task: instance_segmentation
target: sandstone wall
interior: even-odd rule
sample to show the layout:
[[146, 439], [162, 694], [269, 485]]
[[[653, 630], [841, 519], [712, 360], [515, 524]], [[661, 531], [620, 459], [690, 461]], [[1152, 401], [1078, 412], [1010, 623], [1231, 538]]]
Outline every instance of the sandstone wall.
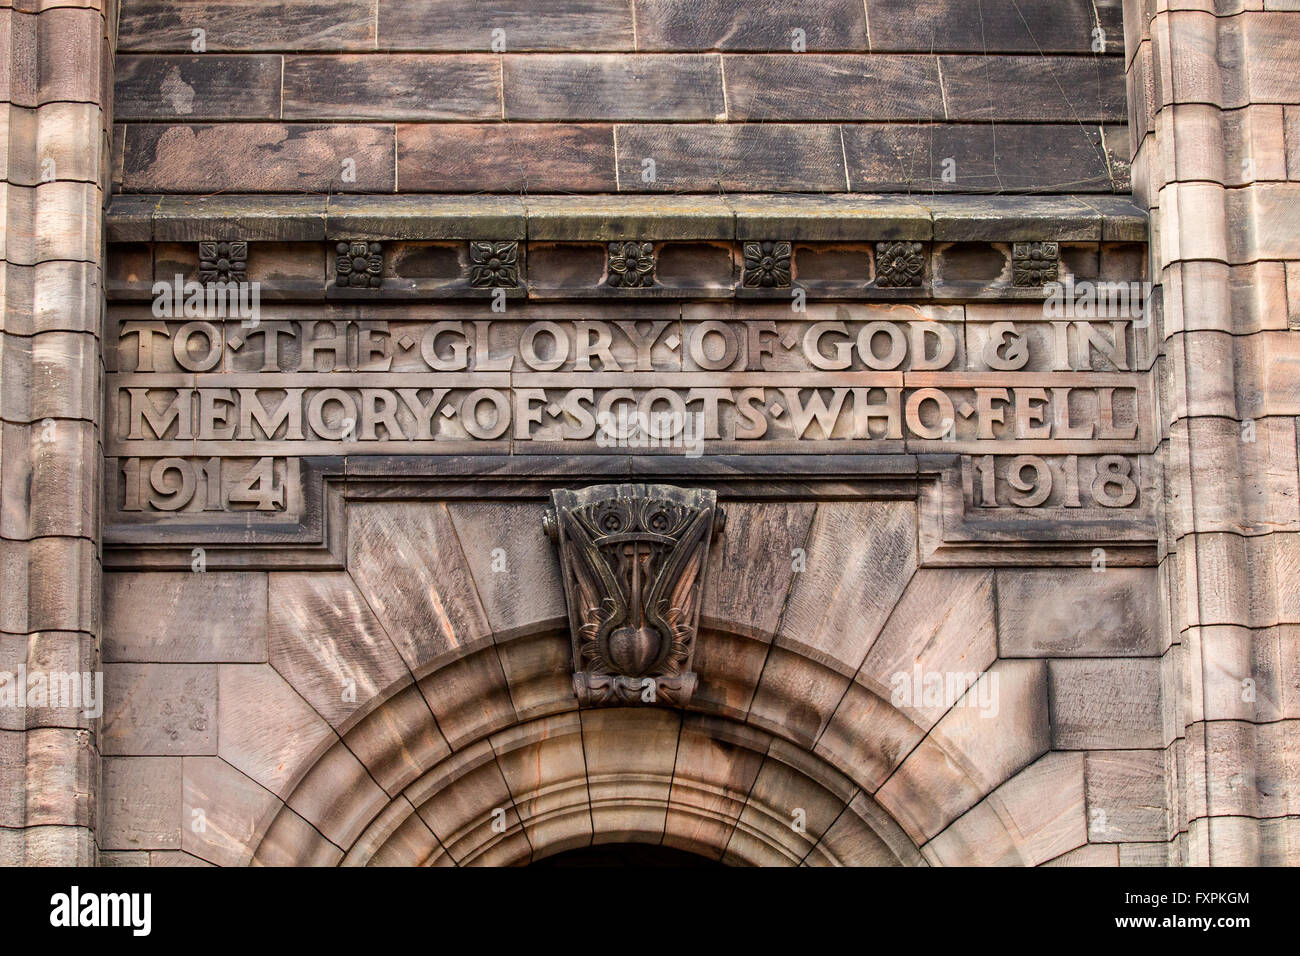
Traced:
[[115, 177], [123, 192], [597, 193], [678, 192], [1128, 192], [1121, 11], [1117, 0], [984, 0], [980, 5], [928, 0], [822, 0], [795, 3], [662, 0], [511, 0], [467, 5], [459, 0], [284, 0], [276, 3], [125, 0], [116, 81]]
[[[1159, 682], [1161, 646], [1154, 568], [968, 569], [921, 568], [913, 502], [727, 503], [728, 526], [711, 553], [696, 668], [702, 681], [687, 713], [653, 708], [576, 710], [558, 564], [541, 526], [542, 505], [456, 502], [357, 502], [349, 506], [345, 571], [111, 573], [106, 576], [106, 657], [111, 699], [105, 723], [105, 861], [113, 864], [367, 863], [448, 865], [522, 862], [594, 840], [662, 842], [737, 864], [1163, 864], [1168, 826]], [[891, 675], [916, 665], [928, 673], [967, 670], [983, 675], [971, 698], [995, 687], [995, 707], [891, 704]], [[802, 572], [787, 556], [805, 548]]]
[[[93, 3], [6, 2], [0, 5], [0, 360], [0, 482], [4, 506], [0, 522], [0, 670], [14, 683], [26, 672], [88, 673], [97, 670], [100, 596], [99, 496], [102, 450], [98, 425], [101, 402], [102, 236], [108, 184], [114, 4]], [[0, 708], [0, 859], [7, 863], [87, 865], [95, 860], [99, 751], [95, 722], [80, 707], [26, 707], [25, 686], [13, 704]]]
[[[1291, 352], [1300, 309], [1294, 218], [1300, 30], [1289, 0], [1124, 3], [1099, 2], [582, 3], [164, 2], [125, 0], [121, 16], [79, 3], [0, 3], [4, 196], [0, 669], [98, 670], [101, 489], [118, 518], [118, 479], [104, 476], [100, 370], [117, 371], [121, 325], [158, 277], [199, 271], [199, 240], [252, 239], [248, 268], [290, 308], [371, 309], [334, 285], [335, 242], [356, 238], [393, 250], [376, 295], [472, 300], [468, 241], [518, 241], [525, 283], [511, 294], [622, 315], [639, 291], [604, 289], [607, 241], [648, 240], [680, 268], [655, 305], [686, 311], [697, 298], [741, 300], [745, 240], [793, 237], [796, 281], [828, 302], [932, 296], [977, 323], [1031, 307], [1013, 279], [1013, 243], [1059, 238], [1069, 275], [1139, 279], [1140, 238], [1115, 191], [1149, 204], [1157, 310], [1129, 369], [1158, 390], [1141, 519], [1105, 521], [1085, 531], [969, 519], [923, 462], [802, 468], [722, 462], [679, 479], [724, 486], [730, 528], [713, 543], [690, 709], [577, 710], [557, 561], [540, 523], [547, 486], [646, 474], [645, 464], [483, 468], [391, 466], [360, 454], [308, 465], [338, 479], [302, 511], [315, 525], [247, 525], [248, 548], [225, 536], [190, 569], [205, 515], [177, 514], [170, 533], [115, 527], [105, 559], [102, 660], [108, 701], [102, 721], [46, 708], [0, 711], [0, 860], [115, 864], [520, 863], [588, 842], [660, 841], [735, 863], [1296, 863], [1297, 646], [1292, 554], [1300, 522]], [[997, 711], [890, 701], [892, 675], [915, 666], [997, 682]], [[926, 248], [925, 293], [875, 288], [880, 241], [902, 237]], [[780, 192], [953, 192], [912, 206], [780, 204]], [[525, 197], [423, 207], [332, 193], [528, 193]], [[564, 193], [712, 193], [660, 208], [646, 195], [576, 204]], [[107, 259], [99, 238], [109, 179], [116, 193]], [[101, 347], [102, 269], [114, 303]], [[1086, 555], [1103, 538], [1111, 564], [1100, 572]], [[261, 205], [191, 194], [266, 194]]]
[[1135, 194], [1152, 208], [1152, 276], [1160, 285], [1162, 421], [1167, 506], [1160, 569], [1167, 597], [1170, 642], [1162, 685], [1178, 719], [1164, 731], [1174, 773], [1179, 857], [1198, 865], [1294, 862], [1298, 849], [1295, 752], [1299, 650], [1293, 570], [1297, 545], [1295, 391], [1288, 372], [1295, 366], [1300, 244], [1294, 227], [1300, 208], [1300, 165], [1296, 154], [1300, 87], [1294, 67], [1300, 54], [1300, 18], [1290, 2], [1219, 2], [1126, 4]]

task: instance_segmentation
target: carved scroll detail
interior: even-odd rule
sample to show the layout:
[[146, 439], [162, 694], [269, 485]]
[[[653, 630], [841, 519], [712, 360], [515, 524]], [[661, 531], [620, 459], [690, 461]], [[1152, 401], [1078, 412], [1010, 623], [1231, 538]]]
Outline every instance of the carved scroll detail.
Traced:
[[721, 530], [723, 516], [713, 491], [647, 484], [599, 485], [576, 491], [552, 491], [553, 508], [545, 517], [546, 532], [558, 546], [571, 630], [575, 693], [582, 705], [650, 703], [685, 706], [697, 684], [696, 674], [691, 670], [702, 595], [703, 575], [713, 529]]

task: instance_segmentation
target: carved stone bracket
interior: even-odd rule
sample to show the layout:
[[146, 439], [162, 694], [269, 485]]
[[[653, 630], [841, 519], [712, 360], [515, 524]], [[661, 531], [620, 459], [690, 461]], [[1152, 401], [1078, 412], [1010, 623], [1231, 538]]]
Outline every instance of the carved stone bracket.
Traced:
[[702, 597], [703, 576], [712, 532], [723, 528], [723, 512], [716, 507], [716, 492], [657, 484], [617, 484], [551, 492], [553, 508], [544, 517], [547, 534], [558, 547], [571, 629], [575, 695], [584, 706], [650, 703], [685, 706], [695, 688], [698, 676], [691, 670]]

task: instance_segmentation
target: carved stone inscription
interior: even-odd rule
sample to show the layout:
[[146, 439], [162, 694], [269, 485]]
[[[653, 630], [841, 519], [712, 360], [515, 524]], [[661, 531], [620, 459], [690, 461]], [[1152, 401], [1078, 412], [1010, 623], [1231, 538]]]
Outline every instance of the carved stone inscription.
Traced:
[[507, 315], [457, 306], [266, 307], [257, 321], [155, 318], [145, 309], [120, 309], [108, 383], [108, 452], [117, 471], [117, 511], [282, 511], [293, 494], [284, 487], [303, 456], [483, 454], [868, 454], [933, 453], [965, 456], [963, 482], [969, 507], [1033, 507], [1037, 499], [1125, 507], [1132, 503], [1125, 477], [1154, 445], [1148, 376], [1142, 370], [1142, 334], [1134, 319], [1049, 319], [1041, 305], [814, 305], [799, 313], [778, 305], [635, 305], [594, 315], [584, 306], [519, 307]]

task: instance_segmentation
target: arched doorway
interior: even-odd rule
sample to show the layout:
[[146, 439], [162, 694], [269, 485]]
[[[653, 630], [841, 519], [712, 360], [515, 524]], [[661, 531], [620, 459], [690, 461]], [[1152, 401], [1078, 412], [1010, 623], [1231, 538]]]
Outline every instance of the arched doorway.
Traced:
[[[737, 505], [716, 556], [695, 661], [701, 683], [687, 710], [662, 706], [578, 707], [553, 550], [541, 533], [540, 506], [410, 502], [350, 506], [348, 571], [270, 574], [271, 661], [221, 667], [219, 757], [186, 764], [184, 816], [205, 809], [209, 829], [185, 837], [195, 854], [214, 861], [274, 865], [522, 865], [578, 848], [630, 844], [661, 846], [740, 865], [869, 865], [1043, 862], [1083, 843], [1082, 756], [1049, 752], [1042, 662], [992, 659], [988, 620], [987, 571], [919, 571], [904, 549], [913, 546], [914, 506], [908, 502], [826, 506], [809, 532], [810, 512], [785, 505]], [[1001, 686], [998, 712], [895, 707], [872, 668], [934, 654], [963, 656]], [[763, 604], [742, 595], [754, 571], [743, 526], [760, 526], [768, 538], [784, 525], [814, 553], [846, 538], [879, 542], [852, 563], [825, 563], [843, 579], [833, 592], [809, 580], [822, 597], [813, 602], [786, 581], [760, 583], [780, 600]], [[514, 574], [492, 575], [488, 553], [460, 553], [456, 529], [492, 545], [494, 533], [536, 529], [510, 553]], [[862, 581], [869, 581], [879, 601], [869, 612], [890, 627], [865, 627]], [[356, 678], [356, 701], [340, 701], [340, 677]]]
[[666, 847], [640, 844], [613, 844], [565, 851], [532, 863], [535, 868], [671, 868], [715, 867], [722, 864], [693, 853]]

